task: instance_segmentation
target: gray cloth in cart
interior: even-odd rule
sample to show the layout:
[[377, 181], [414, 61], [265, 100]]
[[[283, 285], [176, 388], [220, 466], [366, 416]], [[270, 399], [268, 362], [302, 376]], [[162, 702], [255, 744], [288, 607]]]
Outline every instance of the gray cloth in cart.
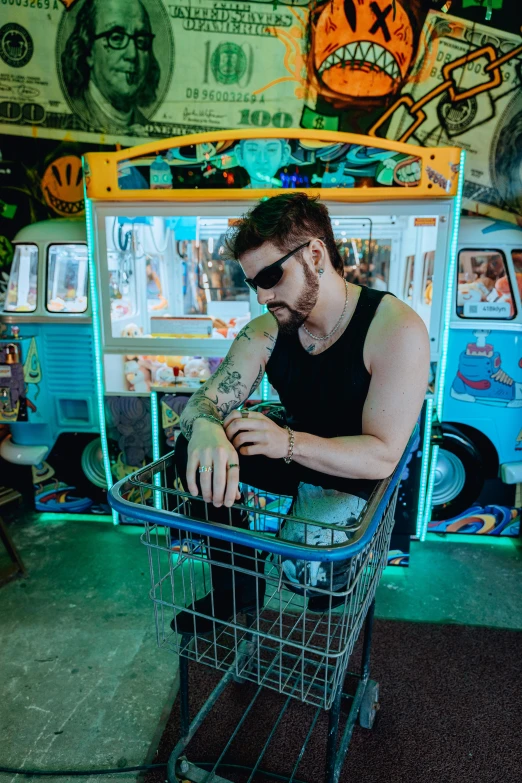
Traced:
[[[348, 543], [359, 524], [359, 517], [366, 504], [367, 500], [333, 489], [328, 489], [300, 482], [291, 517], [284, 521], [280, 535], [281, 539], [317, 547], [328, 547], [334, 544]], [[348, 566], [346, 560], [333, 563], [325, 562], [287, 559], [282, 562], [283, 574], [293, 585], [307, 588], [314, 587], [326, 590], [341, 591], [347, 583], [346, 571]], [[292, 520], [293, 517], [324, 522], [335, 525], [342, 529], [325, 528]]]

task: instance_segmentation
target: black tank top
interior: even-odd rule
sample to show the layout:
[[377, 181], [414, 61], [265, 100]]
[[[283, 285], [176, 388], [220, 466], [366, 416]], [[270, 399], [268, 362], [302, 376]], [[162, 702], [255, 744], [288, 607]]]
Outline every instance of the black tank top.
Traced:
[[[278, 393], [286, 412], [287, 423], [293, 429], [326, 438], [362, 435], [362, 414], [371, 379], [362, 359], [366, 336], [375, 313], [383, 297], [388, 293], [360, 286], [361, 292], [353, 315], [341, 337], [325, 351], [315, 356], [306, 352], [299, 340], [298, 334], [288, 335], [278, 334], [273, 352], [266, 366], [268, 379]], [[331, 477], [327, 487], [335, 488], [367, 499], [377, 482], [373, 480], [350, 479]], [[303, 474], [302, 480], [308, 483], [319, 483], [311, 477], [324, 476], [301, 466]], [[327, 486], [322, 480], [320, 486]]]

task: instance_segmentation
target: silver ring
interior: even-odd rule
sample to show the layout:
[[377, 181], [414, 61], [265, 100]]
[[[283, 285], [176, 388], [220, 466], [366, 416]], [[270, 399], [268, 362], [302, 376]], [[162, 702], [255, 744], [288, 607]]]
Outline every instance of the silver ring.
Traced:
[[199, 473], [212, 472], [213, 472], [213, 467], [211, 466], [200, 466], [198, 470], [199, 470]]
[[241, 411], [241, 414], [242, 418], [248, 418], [249, 414], [249, 412], [248, 410], [243, 408]]

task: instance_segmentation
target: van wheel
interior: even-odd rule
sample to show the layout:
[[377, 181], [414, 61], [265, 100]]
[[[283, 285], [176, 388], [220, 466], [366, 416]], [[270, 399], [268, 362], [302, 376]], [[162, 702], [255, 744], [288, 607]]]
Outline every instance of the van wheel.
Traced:
[[81, 459], [81, 465], [84, 474], [91, 483], [100, 488], [107, 489], [107, 483], [103, 461], [103, 456], [101, 438], [95, 438], [84, 448]]
[[432, 519], [437, 521], [449, 519], [458, 515], [467, 510], [477, 499], [481, 492], [484, 482], [484, 468], [480, 454], [473, 442], [455, 426], [447, 423], [442, 423], [443, 440], [440, 445], [435, 475], [435, 481], [432, 502]]

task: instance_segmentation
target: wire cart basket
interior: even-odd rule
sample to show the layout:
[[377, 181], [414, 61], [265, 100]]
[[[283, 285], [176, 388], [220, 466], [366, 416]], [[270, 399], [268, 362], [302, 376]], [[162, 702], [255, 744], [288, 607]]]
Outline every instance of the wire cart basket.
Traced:
[[[272, 495], [242, 484], [242, 502], [221, 511], [221, 522], [210, 521], [217, 509], [181, 490], [175, 469], [174, 452], [121, 480], [109, 492], [110, 505], [122, 516], [145, 525], [141, 540], [147, 549], [158, 644], [180, 654], [181, 737], [170, 756], [167, 768], [168, 781], [187, 780], [197, 783], [228, 783], [217, 771], [226, 768], [225, 755], [262, 689], [270, 689], [287, 697], [249, 779], [253, 780], [284, 711], [294, 699], [311, 706], [316, 713], [289, 780], [293, 780], [320, 711], [329, 711], [325, 783], [338, 783], [356, 721], [368, 729], [372, 728], [378, 705], [379, 685], [370, 678], [370, 652], [376, 589], [387, 559], [400, 481], [415, 439], [415, 432], [392, 476], [379, 482], [357, 519], [350, 520], [349, 527], [292, 516], [291, 498]], [[230, 682], [241, 683], [249, 681], [258, 686], [253, 699], [215, 765], [196, 766], [185, 757], [184, 751]], [[223, 672], [222, 678], [191, 722], [189, 711], [188, 665], [190, 659]], [[219, 601], [212, 587], [218, 573], [220, 586], [226, 578], [230, 591], [230, 617], [224, 618], [215, 610]], [[358, 672], [348, 672], [349, 659], [363, 626], [362, 660]], [[355, 695], [344, 692], [348, 673], [357, 683]], [[350, 707], [344, 728], [339, 738], [340, 714], [347, 703]], [[318, 530], [331, 541], [329, 546], [313, 544]], [[193, 603], [209, 594], [204, 615]], [[320, 610], [309, 611], [314, 599], [320, 598]], [[252, 599], [245, 607], [245, 584]], [[299, 582], [289, 576], [298, 570], [302, 573]], [[298, 569], [288, 568], [288, 564], [300, 564]]]

